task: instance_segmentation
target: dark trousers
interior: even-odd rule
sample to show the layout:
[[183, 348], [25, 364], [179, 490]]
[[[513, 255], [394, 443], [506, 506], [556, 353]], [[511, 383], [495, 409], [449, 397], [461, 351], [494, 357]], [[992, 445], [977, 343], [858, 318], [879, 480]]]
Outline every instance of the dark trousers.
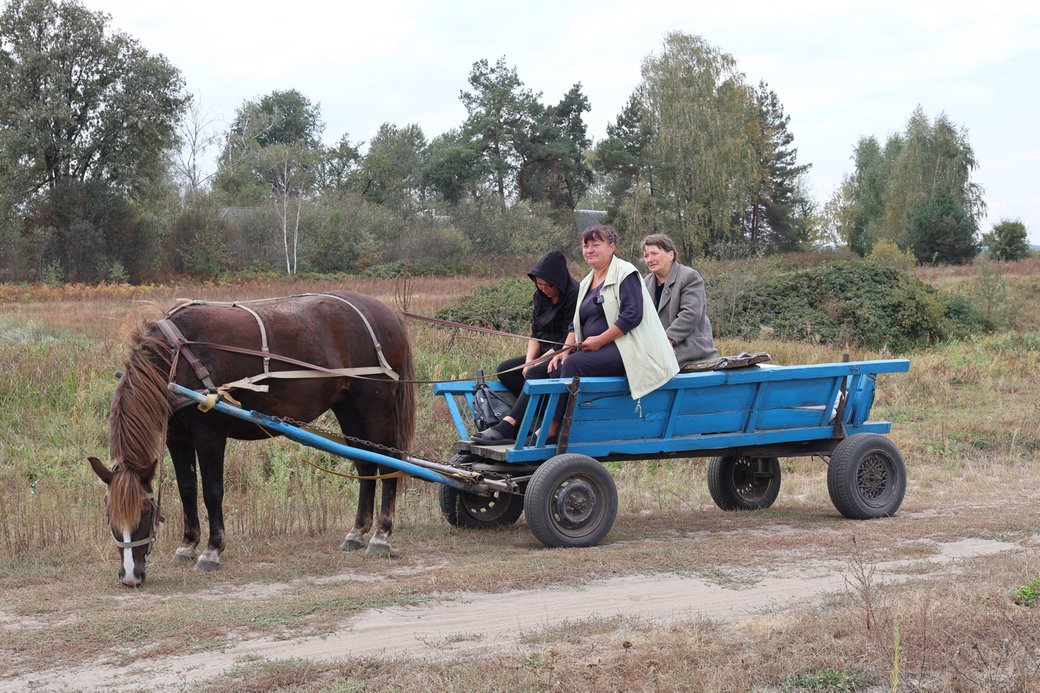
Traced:
[[516, 402], [508, 415], [519, 422], [527, 406], [528, 396], [522, 392], [524, 382], [528, 379], [544, 379], [549, 377], [547, 370], [548, 361], [542, 363], [531, 368], [528, 373], [526, 380], [521, 368], [505, 374], [501, 371], [518, 366], [526, 362], [526, 358], [522, 356], [504, 361], [498, 366], [499, 378], [500, 382], [508, 388], [510, 392], [517, 396]]

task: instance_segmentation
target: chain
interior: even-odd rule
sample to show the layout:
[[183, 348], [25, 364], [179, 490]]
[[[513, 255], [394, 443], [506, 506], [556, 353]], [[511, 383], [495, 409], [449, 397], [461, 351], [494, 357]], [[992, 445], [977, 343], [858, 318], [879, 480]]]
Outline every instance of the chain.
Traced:
[[[281, 417], [279, 420], [287, 424], [328, 436], [336, 440], [341, 440], [359, 446], [371, 448], [387, 453], [391, 456], [398, 455], [404, 458], [417, 457], [410, 452], [349, 435], [321, 427], [315, 424], [295, 420], [289, 417]], [[423, 457], [428, 461], [446, 465], [450, 464], [439, 459], [430, 459]]]

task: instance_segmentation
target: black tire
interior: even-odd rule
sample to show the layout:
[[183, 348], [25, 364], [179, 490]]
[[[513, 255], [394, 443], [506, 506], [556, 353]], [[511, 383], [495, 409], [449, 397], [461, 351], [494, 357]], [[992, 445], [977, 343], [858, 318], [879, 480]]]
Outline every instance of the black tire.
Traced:
[[501, 492], [496, 492], [489, 496], [476, 495], [447, 486], [441, 486], [439, 490], [439, 501], [441, 510], [448, 522], [455, 527], [470, 529], [489, 529], [508, 526], [514, 524], [524, 511], [524, 501], [522, 496]]
[[[517, 521], [523, 512], [524, 506], [523, 497], [519, 495], [496, 492], [489, 496], [482, 496], [463, 491], [442, 484], [439, 488], [439, 503], [441, 511], [452, 526], [468, 529], [490, 529], [512, 525]], [[458, 465], [478, 460], [478, 456], [459, 453], [453, 457], [449, 464]]]
[[861, 433], [848, 437], [837, 445], [829, 461], [828, 478], [828, 491], [834, 506], [844, 516], [851, 519], [870, 519], [894, 515], [902, 503], [907, 481], [904, 461], [896, 445], [883, 436], [871, 433]]
[[551, 547], [586, 547], [598, 545], [608, 534], [616, 517], [618, 501], [615, 483], [607, 469], [596, 460], [583, 455], [570, 453], [556, 456], [541, 464], [534, 473], [527, 487], [524, 503], [526, 522], [534, 536], [545, 545]]
[[781, 483], [781, 467], [777, 457], [766, 457], [760, 458], [728, 456], [710, 458], [707, 469], [707, 478], [710, 495], [718, 507], [727, 511], [739, 510], [748, 511], [770, 508], [778, 497]]

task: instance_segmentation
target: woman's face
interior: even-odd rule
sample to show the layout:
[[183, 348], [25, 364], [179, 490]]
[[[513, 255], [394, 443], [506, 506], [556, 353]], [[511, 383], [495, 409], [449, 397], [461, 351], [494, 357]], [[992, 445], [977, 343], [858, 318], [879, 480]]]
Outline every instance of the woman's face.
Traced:
[[659, 278], [667, 277], [675, 258], [674, 252], [666, 251], [659, 246], [647, 244], [643, 250], [643, 258], [645, 263], [649, 270]]
[[550, 299], [554, 304], [559, 298], [559, 289], [549, 282], [537, 276], [534, 281], [538, 290]]
[[583, 255], [586, 261], [592, 268], [601, 270], [607, 268], [616, 249], [616, 245], [594, 237], [583, 243]]

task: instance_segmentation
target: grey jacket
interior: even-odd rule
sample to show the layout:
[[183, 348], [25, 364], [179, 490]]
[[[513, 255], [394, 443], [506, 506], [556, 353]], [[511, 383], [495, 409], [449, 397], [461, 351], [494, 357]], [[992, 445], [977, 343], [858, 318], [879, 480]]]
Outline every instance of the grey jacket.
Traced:
[[[697, 363], [717, 359], [719, 355], [713, 343], [712, 328], [707, 313], [704, 283], [698, 272], [675, 261], [665, 281], [657, 312], [669, 338], [673, 342], [677, 360], [681, 366], [690, 363]], [[651, 298], [655, 295], [657, 278], [651, 273], [643, 278]]]

